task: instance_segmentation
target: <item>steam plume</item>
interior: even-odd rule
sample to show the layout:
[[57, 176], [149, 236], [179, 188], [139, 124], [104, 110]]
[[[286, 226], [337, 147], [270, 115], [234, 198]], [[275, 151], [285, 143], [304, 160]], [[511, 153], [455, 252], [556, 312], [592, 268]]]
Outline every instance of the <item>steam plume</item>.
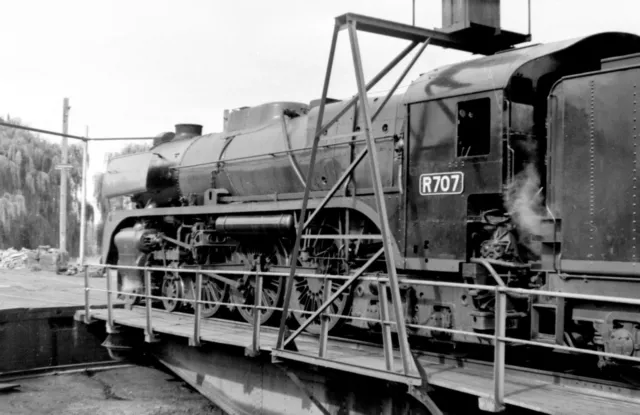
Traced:
[[507, 188], [505, 194], [505, 206], [518, 230], [520, 242], [538, 256], [540, 253], [540, 248], [531, 238], [540, 235], [543, 208], [540, 184], [540, 177], [533, 162], [526, 166], [522, 171], [517, 174]]

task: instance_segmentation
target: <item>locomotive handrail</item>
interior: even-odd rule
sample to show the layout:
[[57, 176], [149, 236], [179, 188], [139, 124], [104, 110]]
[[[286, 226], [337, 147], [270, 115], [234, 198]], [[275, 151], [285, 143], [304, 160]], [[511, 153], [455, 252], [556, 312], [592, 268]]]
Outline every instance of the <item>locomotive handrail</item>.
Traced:
[[281, 116], [280, 115], [282, 134], [283, 132], [283, 139], [289, 160], [293, 170], [297, 177], [303, 187], [307, 185], [306, 184], [300, 168], [297, 161], [293, 155], [289, 136], [287, 128], [286, 117], [285, 111], [283, 109]]
[[[259, 154], [228, 159], [212, 161], [188, 165], [174, 166], [173, 169], [178, 170], [206, 166], [216, 164], [228, 164], [255, 159], [268, 158], [279, 155], [284, 155], [313, 150], [313, 147], [303, 147], [303, 148], [288, 150], [277, 151], [264, 154]], [[328, 148], [342, 146], [352, 146], [350, 145], [366, 142], [366, 139], [358, 139], [337, 143], [327, 143], [329, 144], [318, 145], [318, 148]], [[390, 141], [394, 139], [394, 135], [383, 135], [375, 138], [376, 142]], [[356, 136], [361, 134], [357, 132], [346, 134], [342, 136]], [[324, 139], [330, 139], [333, 137], [328, 137]]]

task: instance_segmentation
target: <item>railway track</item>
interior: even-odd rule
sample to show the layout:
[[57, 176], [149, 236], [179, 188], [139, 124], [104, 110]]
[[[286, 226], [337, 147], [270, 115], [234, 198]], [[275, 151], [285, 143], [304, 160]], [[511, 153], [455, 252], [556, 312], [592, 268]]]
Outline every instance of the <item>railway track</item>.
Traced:
[[75, 364], [61, 365], [49, 367], [43, 367], [14, 371], [9, 371], [0, 373], [0, 383], [13, 383], [21, 380], [38, 377], [83, 373], [91, 373], [117, 369], [127, 368], [135, 366], [135, 364], [129, 363], [123, 363], [120, 361], [102, 361], [98, 362], [84, 363]]

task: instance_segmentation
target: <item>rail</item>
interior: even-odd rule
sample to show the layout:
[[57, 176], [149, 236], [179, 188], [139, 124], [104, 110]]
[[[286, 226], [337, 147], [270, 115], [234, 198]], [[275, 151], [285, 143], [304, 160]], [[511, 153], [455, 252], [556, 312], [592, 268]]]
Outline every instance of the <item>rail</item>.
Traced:
[[134, 363], [123, 363], [119, 361], [108, 360], [110, 361], [104, 361], [85, 363], [76, 363], [64, 365], [50, 366], [34, 368], [23, 370], [0, 372], [0, 382], [9, 382], [26, 379], [45, 376], [79, 373], [88, 373], [97, 372], [135, 367]]
[[[421, 286], [443, 287], [486, 290], [494, 292], [496, 303], [495, 329], [493, 334], [482, 333], [418, 324], [405, 323], [405, 327], [446, 333], [472, 336], [481, 339], [492, 341], [494, 349], [494, 388], [493, 397], [482, 405], [492, 411], [499, 411], [504, 404], [505, 363], [506, 344], [518, 344], [560, 350], [640, 363], [640, 358], [600, 351], [579, 348], [557, 344], [550, 344], [506, 336], [506, 301], [509, 294], [533, 296], [543, 296], [640, 306], [640, 299], [625, 298], [509, 287], [504, 285], [488, 285], [433, 281], [404, 278], [400, 278], [400, 283]], [[154, 341], [152, 300], [174, 300], [176, 299], [150, 294], [151, 272], [175, 272], [176, 268], [93, 264], [84, 264], [85, 292], [94, 291], [107, 293], [107, 330], [114, 330], [113, 305], [113, 295], [121, 295], [141, 297], [145, 300], [145, 314], [146, 318], [145, 339], [149, 342]], [[264, 278], [283, 277], [289, 276], [288, 272], [213, 269], [180, 269], [180, 273], [196, 273], [196, 298], [185, 298], [180, 301], [194, 305], [193, 335], [188, 343], [193, 346], [201, 345], [200, 330], [202, 305], [222, 305], [248, 308], [254, 310], [253, 331], [250, 353], [256, 354], [261, 350], [260, 339], [261, 326], [260, 311], [269, 310], [283, 311], [284, 307], [272, 307], [261, 303], [262, 296], [256, 295], [254, 304], [202, 300], [201, 296], [203, 275], [225, 274], [230, 275], [251, 275], [257, 278], [256, 285], [260, 288]], [[390, 340], [390, 331], [385, 329], [398, 324], [394, 320], [389, 318], [386, 296], [381, 295], [380, 319], [334, 314], [321, 310], [314, 312], [297, 309], [289, 309], [290, 312], [311, 316], [308, 321], [313, 321], [315, 317], [328, 318], [340, 318], [379, 323], [382, 329], [385, 364], [388, 371], [393, 371], [393, 352]], [[144, 272], [145, 293], [124, 292], [113, 288], [113, 270], [139, 270]], [[99, 266], [107, 269], [106, 289], [93, 288], [89, 287], [88, 266]], [[317, 278], [326, 280], [351, 280], [355, 274], [350, 276], [338, 275], [296, 273], [295, 278]], [[390, 279], [383, 276], [360, 276], [359, 280], [377, 283], [379, 287], [378, 293], [386, 292], [384, 288]], [[325, 357], [329, 338], [327, 330], [320, 330], [319, 343], [318, 357]], [[85, 322], [91, 321], [91, 308], [87, 294], [85, 305]], [[492, 274], [497, 274], [490, 261], [478, 261]], [[286, 341], [290, 341], [298, 334], [294, 333]], [[325, 298], [325, 303], [330, 303], [330, 299]]]

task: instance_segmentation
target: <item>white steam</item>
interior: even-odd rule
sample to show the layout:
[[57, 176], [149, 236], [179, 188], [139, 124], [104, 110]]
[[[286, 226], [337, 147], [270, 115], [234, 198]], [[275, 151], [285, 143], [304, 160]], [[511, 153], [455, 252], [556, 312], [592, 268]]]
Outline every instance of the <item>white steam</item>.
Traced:
[[535, 243], [535, 237], [540, 235], [544, 209], [542, 205], [542, 199], [540, 183], [540, 177], [536, 169], [534, 164], [528, 164], [522, 171], [515, 176], [513, 181], [508, 186], [505, 193], [505, 206], [518, 230], [520, 242], [538, 256], [540, 253], [539, 245]]
[[143, 286], [142, 282], [140, 280], [134, 279], [127, 277], [126, 277], [122, 279], [121, 291], [127, 293], [131, 293], [142, 292]]

